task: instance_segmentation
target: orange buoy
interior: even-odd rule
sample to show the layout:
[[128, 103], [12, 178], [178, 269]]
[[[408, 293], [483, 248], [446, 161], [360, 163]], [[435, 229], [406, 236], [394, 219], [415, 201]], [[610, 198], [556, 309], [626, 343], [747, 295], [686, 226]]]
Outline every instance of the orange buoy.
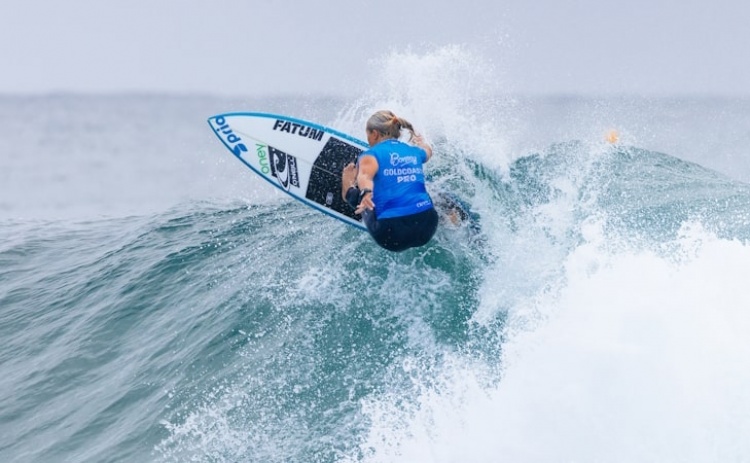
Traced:
[[607, 133], [606, 137], [606, 141], [613, 144], [618, 142], [619, 140], [619, 133], [614, 128]]

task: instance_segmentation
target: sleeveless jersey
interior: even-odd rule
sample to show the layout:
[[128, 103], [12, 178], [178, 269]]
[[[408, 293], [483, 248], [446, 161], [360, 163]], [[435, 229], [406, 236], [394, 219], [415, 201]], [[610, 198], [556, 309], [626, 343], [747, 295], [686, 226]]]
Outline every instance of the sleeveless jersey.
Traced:
[[432, 201], [426, 190], [423, 169], [423, 164], [427, 159], [426, 152], [422, 148], [404, 143], [395, 139], [388, 139], [379, 143], [360, 154], [360, 158], [366, 155], [374, 156], [377, 160], [379, 168], [374, 178], [373, 194], [372, 198], [375, 205], [375, 212], [378, 219], [407, 216], [427, 210], [433, 207]]

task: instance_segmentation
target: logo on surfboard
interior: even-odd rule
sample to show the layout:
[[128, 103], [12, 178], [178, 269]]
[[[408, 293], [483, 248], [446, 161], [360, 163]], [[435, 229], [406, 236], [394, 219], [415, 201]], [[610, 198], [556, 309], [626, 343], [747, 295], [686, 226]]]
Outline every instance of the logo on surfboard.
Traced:
[[278, 131], [285, 132], [318, 141], [321, 141], [324, 134], [324, 131], [296, 122], [277, 119], [274, 124], [273, 130]]
[[233, 131], [226, 120], [224, 116], [217, 116], [211, 119], [210, 119], [212, 128], [219, 137], [236, 156], [240, 157], [242, 153], [248, 151], [247, 146], [243, 143], [241, 138], [236, 134]]
[[291, 185], [300, 188], [298, 168], [296, 156], [295, 157], [275, 148], [268, 146], [268, 151], [272, 176], [276, 178], [279, 184], [284, 190], [288, 191]]

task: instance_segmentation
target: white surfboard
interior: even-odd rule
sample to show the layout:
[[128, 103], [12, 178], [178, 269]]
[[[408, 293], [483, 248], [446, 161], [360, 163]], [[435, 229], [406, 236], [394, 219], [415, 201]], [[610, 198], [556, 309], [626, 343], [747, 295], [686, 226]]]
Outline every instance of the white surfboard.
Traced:
[[360, 229], [366, 229], [354, 211], [341, 197], [341, 177], [344, 166], [356, 161], [357, 157], [368, 145], [363, 141], [321, 125], [290, 117], [264, 113], [228, 113], [210, 117], [208, 122], [214, 132], [231, 153], [257, 174], [289, 195], [322, 212]]

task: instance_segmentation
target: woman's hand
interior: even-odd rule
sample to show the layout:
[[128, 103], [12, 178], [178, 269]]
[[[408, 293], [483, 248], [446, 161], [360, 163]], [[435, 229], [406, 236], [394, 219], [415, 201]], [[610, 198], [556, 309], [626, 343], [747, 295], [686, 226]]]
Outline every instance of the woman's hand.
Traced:
[[427, 160], [429, 160], [433, 154], [431, 145], [426, 142], [421, 134], [414, 132], [410, 138], [410, 142], [417, 146], [421, 148], [426, 152], [427, 156]]
[[361, 198], [360, 202], [355, 211], [356, 214], [362, 214], [366, 210], [370, 210], [374, 209], [374, 203], [372, 200], [372, 191], [368, 190]]

